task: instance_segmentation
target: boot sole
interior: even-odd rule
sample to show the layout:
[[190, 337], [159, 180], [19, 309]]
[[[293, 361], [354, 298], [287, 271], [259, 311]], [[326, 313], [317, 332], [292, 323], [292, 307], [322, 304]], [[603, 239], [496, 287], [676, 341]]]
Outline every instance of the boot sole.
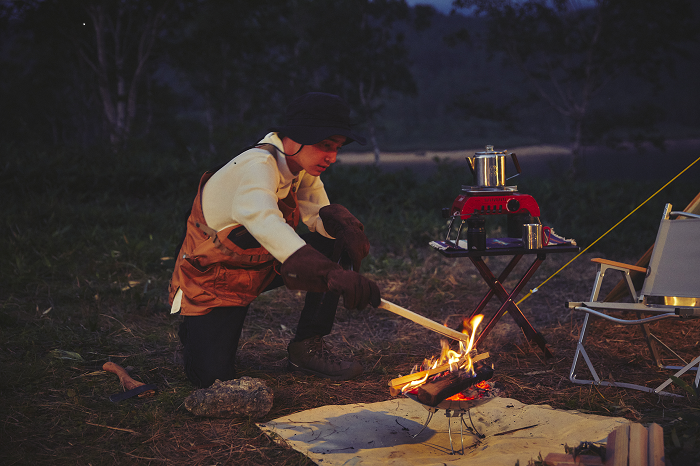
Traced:
[[363, 371], [355, 375], [343, 376], [345, 375], [331, 375], [315, 371], [311, 369], [301, 367], [295, 364], [288, 360], [287, 370], [291, 372], [301, 372], [306, 374], [315, 376], [335, 381], [340, 381], [349, 380], [358, 376], [362, 374]]

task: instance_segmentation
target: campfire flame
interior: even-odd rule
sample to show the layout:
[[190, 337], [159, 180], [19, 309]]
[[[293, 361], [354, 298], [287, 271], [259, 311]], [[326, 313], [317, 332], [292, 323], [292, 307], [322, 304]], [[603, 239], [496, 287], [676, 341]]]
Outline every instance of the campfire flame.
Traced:
[[429, 370], [444, 365], [449, 365], [449, 371], [465, 370], [471, 375], [475, 375], [472, 359], [470, 354], [475, 348], [473, 347], [477, 329], [484, 317], [480, 314], [473, 317], [470, 321], [464, 320], [462, 334], [470, 335], [467, 343], [460, 341], [458, 352], [451, 349], [447, 340], [441, 340], [441, 352], [439, 357], [427, 359], [420, 366], [416, 365], [411, 372], [411, 374], [422, 371], [426, 371], [426, 375], [421, 379], [407, 383], [401, 390], [403, 394], [427, 382], [429, 378]]

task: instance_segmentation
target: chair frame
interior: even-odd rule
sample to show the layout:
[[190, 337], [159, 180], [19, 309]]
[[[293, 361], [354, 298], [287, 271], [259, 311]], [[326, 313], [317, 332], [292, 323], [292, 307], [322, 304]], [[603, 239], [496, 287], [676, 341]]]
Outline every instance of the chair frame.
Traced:
[[[597, 264], [597, 271], [589, 302], [570, 302], [566, 305], [571, 309], [579, 310], [586, 313], [578, 340], [569, 376], [569, 380], [573, 383], [627, 388], [667, 396], [682, 397], [678, 394], [662, 391], [674, 381], [671, 377], [657, 387], [653, 388], [635, 384], [600, 380], [584, 346], [589, 319], [594, 316], [623, 325], [640, 325], [654, 362], [660, 368], [677, 371], [672, 377], [679, 377], [692, 369], [697, 371], [693, 386], [698, 393], [700, 384], [700, 355], [690, 362], [686, 361], [651, 332], [648, 323], [666, 319], [681, 319], [700, 316], [700, 307], [671, 305], [650, 305], [643, 302], [642, 298], [637, 294], [629, 271], [647, 273], [647, 268], [601, 259], [591, 259]], [[634, 303], [615, 303], [598, 301], [602, 282], [608, 270], [620, 272], [626, 282]], [[661, 346], [683, 362], [684, 366], [663, 366], [657, 346]], [[593, 379], [577, 379], [576, 371], [580, 356], [584, 360]], [[608, 315], [603, 311], [631, 311], [637, 313], [637, 319], [621, 319]], [[671, 204], [666, 204], [662, 220], [667, 220], [673, 215], [700, 218], [700, 215], [683, 212], [671, 212]], [[643, 318], [642, 313], [654, 315]]]

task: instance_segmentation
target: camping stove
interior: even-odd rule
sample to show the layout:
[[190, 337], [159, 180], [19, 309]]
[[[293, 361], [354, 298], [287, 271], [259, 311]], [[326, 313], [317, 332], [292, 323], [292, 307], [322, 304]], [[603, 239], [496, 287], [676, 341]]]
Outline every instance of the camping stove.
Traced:
[[462, 186], [462, 193], [455, 200], [447, 216], [464, 220], [468, 219], [473, 215], [498, 215], [507, 214], [512, 215], [526, 213], [535, 217], [539, 217], [540, 211], [538, 204], [531, 195], [519, 193], [516, 186], [512, 186], [492, 189], [472, 186]]
[[[495, 151], [490, 144], [484, 152], [477, 152], [474, 157], [466, 157], [470, 170], [474, 176], [475, 186], [462, 186], [461, 192], [454, 201], [451, 207], [442, 209], [443, 217], [450, 220], [445, 241], [459, 247], [461, 231], [465, 222], [469, 224], [473, 232], [478, 230], [475, 245], [469, 245], [469, 249], [483, 249], [485, 239], [483, 230], [484, 220], [482, 216], [499, 215], [508, 215], [508, 236], [518, 238], [522, 236], [522, 224], [531, 223], [540, 216], [540, 207], [532, 196], [518, 192], [517, 186], [505, 186], [505, 161], [507, 156], [511, 156], [518, 172], [515, 176], [519, 175], [521, 171], [516, 155], [507, 151]], [[449, 238], [456, 220], [460, 220], [456, 239], [453, 241]]]
[[[462, 186], [462, 192], [455, 200], [450, 208], [443, 208], [443, 217], [450, 220], [447, 230], [445, 241], [458, 245], [465, 222], [469, 224], [477, 221], [485, 216], [496, 215], [507, 215], [508, 224], [507, 229], [509, 237], [522, 237], [522, 224], [527, 223], [532, 223], [532, 218], [537, 219], [540, 215], [540, 208], [536, 201], [531, 195], [519, 193], [516, 186], [509, 186], [498, 188], [487, 188], [476, 186]], [[454, 225], [459, 220], [455, 241], [450, 239]]]

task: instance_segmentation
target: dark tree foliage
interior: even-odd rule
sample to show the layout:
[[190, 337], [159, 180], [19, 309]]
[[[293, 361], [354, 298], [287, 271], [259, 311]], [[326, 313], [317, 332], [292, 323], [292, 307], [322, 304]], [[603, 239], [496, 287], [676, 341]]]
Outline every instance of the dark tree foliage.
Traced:
[[[18, 88], [21, 100], [16, 107], [20, 117], [35, 117], [31, 124], [22, 124], [19, 129], [45, 139], [46, 131], [42, 126], [48, 126], [53, 143], [81, 141], [86, 144], [106, 135], [113, 147], [118, 148], [131, 137], [140, 104], [144, 100], [139, 95], [145, 92], [155, 44], [168, 18], [172, 1], [118, 0], [87, 1], [83, 0], [44, 0], [40, 1], [10, 1], [5, 4], [2, 14], [9, 27], [14, 44], [9, 61], [23, 68], [30, 79], [28, 83], [14, 75], [9, 84]], [[142, 121], [141, 135], [148, 130]], [[23, 89], [27, 84], [32, 89]]]
[[14, 110], [1, 116], [5, 124], [1, 130], [8, 140], [32, 138], [42, 143], [91, 145], [107, 142], [117, 150], [138, 139], [156, 141], [160, 147], [182, 148], [190, 154], [236, 150], [254, 141], [275, 122], [289, 101], [304, 92], [318, 90], [341, 94], [358, 111], [357, 120], [366, 122], [377, 148], [374, 132], [381, 105], [389, 92], [416, 92], [402, 38], [391, 29], [396, 22], [414, 20], [416, 25], [424, 28], [431, 16], [428, 10], [412, 17], [404, 0], [256, 0], [43, 0], [25, 1], [13, 0], [0, 4], [3, 40], [0, 54], [3, 106]]
[[[316, 89], [325, 89], [343, 96], [353, 107], [361, 110], [359, 117], [366, 125], [375, 154], [375, 161], [379, 156], [379, 148], [376, 136], [377, 119], [384, 101], [391, 92], [415, 94], [416, 88], [409, 66], [408, 54], [403, 42], [403, 35], [391, 28], [397, 21], [411, 21], [410, 10], [404, 0], [347, 0], [330, 2], [325, 0], [298, 0], [290, 21], [299, 31], [298, 41], [295, 45], [295, 56], [301, 74], [297, 78], [305, 79]], [[422, 28], [429, 20], [430, 13], [423, 9], [414, 20]]]
[[[96, 132], [100, 132], [99, 116], [94, 105], [96, 96], [85, 83], [91, 78], [90, 71], [81, 65], [69, 36], [82, 33], [86, 28], [81, 25], [88, 20], [87, 15], [78, 16], [67, 22], [58, 19], [63, 17], [55, 2], [42, 2], [7, 2], [1, 5], [0, 15], [3, 23], [0, 29], [2, 36], [1, 94], [3, 111], [1, 115], [0, 133], [5, 141], [22, 139], [40, 143], [61, 143], [67, 140], [86, 141]], [[66, 1], [66, 11], [72, 7]]]
[[240, 148], [241, 141], [257, 136], [270, 124], [269, 116], [279, 113], [289, 99], [301, 90], [300, 84], [289, 78], [289, 71], [293, 66], [295, 32], [288, 20], [290, 13], [290, 2], [283, 0], [261, 0], [254, 2], [243, 0], [206, 0], [198, 3], [191, 19], [168, 37], [167, 75], [186, 85], [183, 120], [194, 125], [202, 126], [205, 131], [208, 151], [215, 154], [218, 150]]
[[[622, 75], [639, 77], [655, 85], [659, 84], [662, 70], [671, 70], [677, 54], [684, 52], [680, 45], [697, 36], [692, 3], [688, 0], [670, 0], [663, 2], [652, 0], [597, 0], [590, 6], [571, 0], [532, 0], [522, 1], [454, 0], [455, 8], [471, 8], [476, 14], [485, 17], [488, 23], [487, 46], [493, 52], [504, 52], [526, 77], [537, 94], [562, 116], [571, 120], [575, 160], [579, 154], [592, 104], [602, 91]], [[587, 125], [591, 130], [596, 125]]]

